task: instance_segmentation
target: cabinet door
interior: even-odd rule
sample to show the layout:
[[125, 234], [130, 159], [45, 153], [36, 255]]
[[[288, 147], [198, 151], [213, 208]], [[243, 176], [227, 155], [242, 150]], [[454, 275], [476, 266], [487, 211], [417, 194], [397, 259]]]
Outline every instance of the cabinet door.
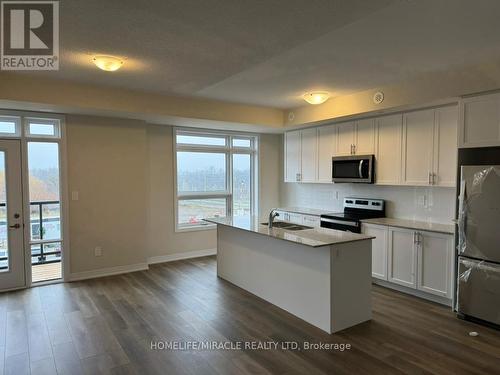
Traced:
[[452, 280], [453, 236], [443, 234], [428, 232], [419, 232], [418, 258], [417, 287], [420, 290], [444, 297], [451, 298]]
[[456, 184], [457, 158], [458, 151], [457, 146], [458, 114], [458, 108], [454, 106], [437, 109], [435, 113], [434, 155], [434, 176], [433, 185], [454, 187]]
[[389, 228], [388, 264], [388, 281], [411, 288], [416, 288], [416, 278], [417, 256], [415, 240], [415, 232], [411, 230], [396, 228]]
[[464, 99], [461, 103], [461, 116], [460, 147], [477, 147], [500, 146], [500, 94], [486, 95]]
[[401, 173], [402, 133], [402, 114], [394, 115], [381, 117], [376, 119], [377, 132], [376, 137], [376, 157], [375, 164], [376, 172], [375, 176], [377, 184], [396, 185], [401, 183]]
[[373, 225], [367, 224], [362, 224], [362, 233], [376, 237], [376, 238], [372, 240], [372, 277], [384, 280], [387, 280], [387, 246], [388, 228], [384, 226]]
[[407, 185], [419, 186], [420, 185], [431, 185], [431, 180], [433, 153], [434, 117], [434, 110], [422, 110], [408, 113], [404, 115], [403, 140], [403, 183]]
[[310, 129], [306, 129], [301, 131], [301, 182], [317, 182], [317, 128], [312, 128]]
[[356, 133], [355, 146], [354, 150], [356, 155], [369, 155], [374, 154], [375, 148], [375, 119], [365, 119], [356, 122]]
[[335, 153], [335, 155], [340, 156], [351, 155], [355, 141], [354, 133], [355, 134], [355, 122], [347, 122], [345, 123], [337, 124], [337, 133], [336, 137], [337, 139], [337, 143]]
[[285, 133], [285, 182], [293, 182], [300, 181], [301, 165], [301, 153], [300, 149], [301, 145], [301, 135], [300, 131], [294, 131]]
[[336, 125], [331, 125], [318, 128], [318, 182], [332, 182], [332, 157], [335, 153], [336, 131]]

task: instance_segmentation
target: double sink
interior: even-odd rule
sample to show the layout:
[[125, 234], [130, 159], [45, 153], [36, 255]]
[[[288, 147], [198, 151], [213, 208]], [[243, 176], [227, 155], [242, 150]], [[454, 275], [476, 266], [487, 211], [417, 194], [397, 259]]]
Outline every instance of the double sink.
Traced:
[[[313, 227], [306, 226], [298, 224], [291, 223], [282, 221], [275, 221], [277, 222], [273, 222], [273, 228], [279, 228], [292, 231], [304, 230], [309, 229], [313, 229]], [[260, 224], [264, 225], [268, 226], [268, 222], [265, 222]]]

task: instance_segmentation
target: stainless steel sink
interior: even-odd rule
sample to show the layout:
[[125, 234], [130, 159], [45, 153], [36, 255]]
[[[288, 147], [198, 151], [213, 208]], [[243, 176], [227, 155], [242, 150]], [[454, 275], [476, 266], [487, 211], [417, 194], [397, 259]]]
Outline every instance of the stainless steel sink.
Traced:
[[[293, 231], [312, 229], [312, 227], [287, 222], [279, 221], [275, 221], [277, 222], [273, 222], [273, 227], [276, 228], [280, 228]], [[266, 221], [265, 223], [261, 223], [262, 225], [266, 225], [267, 227], [268, 223]]]

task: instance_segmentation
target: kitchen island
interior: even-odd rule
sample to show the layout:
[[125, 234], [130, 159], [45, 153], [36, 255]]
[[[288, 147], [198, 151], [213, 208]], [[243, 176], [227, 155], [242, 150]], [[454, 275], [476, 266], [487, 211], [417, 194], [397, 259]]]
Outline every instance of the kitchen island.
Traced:
[[371, 319], [371, 240], [375, 237], [323, 228], [313, 228], [302, 230], [291, 230], [275, 227], [270, 229], [253, 216], [210, 218], [204, 220], [217, 225], [217, 276], [244, 289], [329, 333], [336, 332]]

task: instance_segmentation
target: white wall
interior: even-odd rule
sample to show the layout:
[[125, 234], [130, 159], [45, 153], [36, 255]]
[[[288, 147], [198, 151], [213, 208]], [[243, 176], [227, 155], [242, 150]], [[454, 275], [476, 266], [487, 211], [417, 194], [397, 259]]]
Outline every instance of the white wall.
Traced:
[[283, 165], [282, 161], [283, 147], [283, 135], [261, 134], [259, 138], [260, 141], [259, 146], [259, 195], [258, 199], [259, 207], [259, 215], [262, 220], [267, 220], [270, 210], [280, 206], [280, 184], [283, 174]]
[[[209, 230], [177, 233], [174, 229], [174, 176], [173, 153], [173, 130], [171, 126], [153, 125], [137, 120], [129, 120], [91, 116], [68, 115], [66, 119], [67, 129], [67, 158], [69, 191], [79, 191], [79, 201], [69, 201], [70, 261], [70, 273], [87, 272], [119, 266], [143, 265], [150, 257], [162, 257], [185, 252], [214, 249], [216, 245], [216, 230]], [[270, 208], [279, 206], [282, 135], [261, 134], [259, 148], [259, 209], [265, 216]], [[96, 246], [102, 247], [103, 254], [100, 258], [93, 255]]]
[[[146, 124], [141, 121], [72, 115], [66, 117], [67, 133], [67, 154], [68, 186], [70, 192], [76, 191], [80, 194], [78, 200], [69, 202], [70, 264], [70, 272], [84, 272], [104, 268], [135, 265], [146, 262], [148, 248], [145, 243], [147, 226], [147, 218], [146, 214], [148, 189], [147, 150]], [[98, 246], [102, 248], [102, 256], [94, 257], [94, 249]]]
[[[348, 196], [386, 199], [386, 216], [405, 219], [413, 219], [423, 221], [432, 221], [442, 223], [450, 223], [454, 216], [455, 210], [455, 188], [421, 187], [391, 186], [383, 186], [360, 184], [313, 184], [281, 183], [281, 207], [292, 206], [315, 208], [337, 212], [342, 211], [343, 198]], [[421, 204], [422, 196], [426, 201], [426, 205]]]

